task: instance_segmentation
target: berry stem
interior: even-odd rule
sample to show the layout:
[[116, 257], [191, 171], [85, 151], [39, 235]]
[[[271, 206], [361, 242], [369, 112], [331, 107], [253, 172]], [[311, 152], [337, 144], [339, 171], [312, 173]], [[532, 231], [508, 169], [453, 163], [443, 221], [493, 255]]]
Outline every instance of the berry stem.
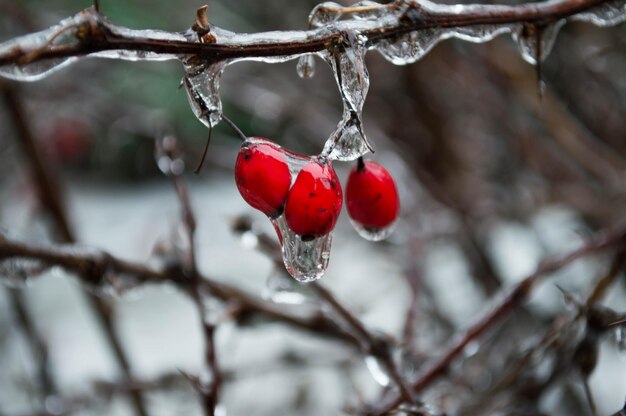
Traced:
[[363, 157], [359, 157], [357, 160], [357, 170], [358, 172], [362, 172], [364, 170], [365, 166], [364, 162]]
[[209, 130], [208, 135], [205, 146], [203, 150], [202, 156], [198, 166], [197, 167], [194, 171], [195, 175], [199, 174], [202, 167], [205, 161], [209, 146], [211, 141], [212, 133], [212, 126], [213, 125], [209, 124]]
[[235, 123], [223, 114], [222, 113], [222, 118], [237, 134], [241, 139], [242, 141], [246, 141], [247, 140], [247, 136], [239, 129]]

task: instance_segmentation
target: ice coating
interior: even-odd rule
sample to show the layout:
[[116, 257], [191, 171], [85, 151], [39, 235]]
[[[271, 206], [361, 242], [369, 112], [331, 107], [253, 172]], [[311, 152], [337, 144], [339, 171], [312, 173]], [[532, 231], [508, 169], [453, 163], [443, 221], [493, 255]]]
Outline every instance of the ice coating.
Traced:
[[521, 25], [512, 33], [513, 39], [517, 45], [524, 60], [532, 64], [536, 64], [546, 59], [552, 49], [559, 31], [566, 21], [562, 19], [544, 27], [540, 27], [536, 25], [529, 24]]
[[277, 230], [280, 234], [282, 242], [282, 252], [284, 264], [287, 270], [291, 276], [300, 282], [305, 283], [315, 281], [322, 277], [327, 269], [329, 263], [332, 240], [332, 231], [325, 235], [311, 240], [305, 241], [298, 235], [293, 232], [288, 226], [284, 214], [277, 218], [271, 220]]
[[221, 76], [226, 65], [225, 60], [211, 64], [205, 63], [186, 63], [185, 68], [186, 76], [185, 74], [184, 83], [190, 105], [194, 113], [199, 120], [208, 127], [213, 127], [218, 124], [222, 117], [222, 106], [219, 91]]
[[[45, 50], [48, 46], [79, 47], [82, 38], [89, 43], [89, 28], [96, 28], [95, 36], [104, 31], [110, 36], [113, 47], [116, 41], [126, 45], [138, 40], [136, 50], [107, 50], [97, 51], [83, 56], [136, 61], [145, 60], [159, 61], [173, 59], [189, 60], [189, 55], [153, 51], [148, 41], [166, 42], [170, 44], [195, 42], [181, 33], [152, 30], [133, 30], [115, 25], [92, 9], [87, 9], [43, 31], [17, 38], [0, 44], [0, 55], [10, 55], [17, 51], [22, 60], [19, 64], [7, 64], [0, 67], [0, 76], [20, 81], [37, 81], [84, 57], [76, 56], [44, 59], [28, 64], [29, 58], [34, 58], [38, 50]], [[510, 6], [472, 4], [466, 5], [451, 5], [434, 3], [427, 0], [400, 0], [384, 4], [366, 0], [346, 7], [333, 2], [326, 2], [314, 7], [309, 16], [309, 31], [275, 31], [256, 33], [236, 33], [210, 25], [211, 34], [215, 36], [217, 44], [239, 48], [265, 44], [305, 42], [313, 38], [333, 33], [379, 31], [408, 22], [423, 20], [425, 14], [436, 15], [457, 15], [488, 10], [494, 14], [510, 10]], [[439, 41], [453, 37], [472, 42], [486, 42], [503, 33], [512, 32], [525, 59], [530, 62], [536, 62], [537, 38], [521, 35], [522, 24], [480, 25], [452, 28], [426, 28], [367, 46], [377, 48], [387, 59], [396, 64], [406, 64], [414, 62], [422, 57]], [[567, 20], [586, 21], [598, 26], [613, 26], [626, 21], [626, 0], [618, 0], [605, 3], [567, 18]], [[541, 60], [546, 58], [554, 41], [555, 33], [564, 21], [560, 20], [543, 29], [541, 37]], [[298, 58], [299, 54], [256, 56], [250, 55], [232, 58], [230, 62], [249, 60], [276, 63]], [[310, 58], [302, 58], [299, 72], [305, 76], [312, 75], [312, 71], [308, 71]], [[560, 0], [552, 0], [547, 3], [558, 3]], [[341, 125], [346, 124], [346, 116]]]
[[376, 48], [386, 59], [396, 65], [405, 65], [413, 63], [420, 59], [430, 51], [442, 38], [444, 31], [439, 29], [424, 29], [422, 30], [408, 33], [392, 40], [384, 40], [379, 43]]
[[622, 0], [608, 2], [589, 10], [573, 16], [569, 19], [574, 20], [589, 22], [597, 26], [604, 27], [614, 26], [623, 22], [626, 21], [626, 1]]
[[369, 228], [365, 227], [361, 224], [351, 219], [350, 220], [353, 227], [361, 237], [367, 240], [375, 242], [382, 241], [388, 238], [392, 234], [396, 227], [397, 221], [395, 221], [391, 224], [387, 226], [380, 228]]
[[309, 15], [309, 26], [312, 28], [318, 28], [327, 25], [336, 21], [341, 17], [341, 13], [334, 12], [334, 10], [338, 10], [343, 9], [344, 6], [334, 2], [324, 2], [319, 4], [313, 8]]
[[[12, 40], [0, 44], [0, 54], [7, 54], [14, 50], [19, 50], [33, 53], [37, 50], [48, 46], [71, 45], [79, 43], [76, 34], [78, 29], [77, 25], [82, 21], [82, 14], [80, 13], [63, 20], [57, 24], [45, 30], [16, 38]], [[71, 57], [73, 58], [60, 58], [43, 60], [31, 64], [21, 65], [6, 65], [0, 67], [0, 75], [10, 79], [21, 81], [35, 81], [46, 77], [63, 68], [79, 58]]]
[[343, 116], [336, 129], [331, 135], [325, 144], [321, 156], [333, 160], [352, 161], [372, 150], [363, 131], [362, 124], [362, 109], [369, 87], [369, 75], [364, 60], [366, 49], [366, 40], [359, 32], [342, 32], [342, 43], [326, 54], [325, 58], [333, 70], [343, 103]]

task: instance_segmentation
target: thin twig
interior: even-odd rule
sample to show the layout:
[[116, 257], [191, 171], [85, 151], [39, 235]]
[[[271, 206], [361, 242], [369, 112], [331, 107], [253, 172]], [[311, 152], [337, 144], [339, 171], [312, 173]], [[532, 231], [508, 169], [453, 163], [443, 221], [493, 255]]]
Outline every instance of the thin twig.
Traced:
[[[123, 279], [127, 276], [131, 277], [128, 286], [139, 285], [146, 283], [172, 283], [184, 290], [189, 286], [189, 279], [173, 271], [156, 269], [143, 264], [122, 260], [108, 253], [75, 245], [52, 245], [28, 244], [7, 238], [0, 233], [0, 259], [22, 258], [42, 261], [47, 264], [59, 266], [74, 274], [84, 283], [93, 287], [102, 288], [107, 284], [104, 278], [105, 274], [116, 275], [118, 279]], [[203, 290], [219, 299], [236, 305], [239, 318], [243, 320], [258, 317], [282, 323], [323, 336], [345, 341], [354, 346], [360, 346], [359, 342], [350, 334], [340, 328], [330, 319], [321, 314], [314, 314], [307, 316], [291, 314], [286, 311], [230, 285], [212, 280], [200, 274], [200, 284]]]
[[55, 380], [50, 372], [48, 361], [48, 349], [43, 339], [38, 334], [22, 293], [19, 289], [8, 288], [8, 293], [9, 303], [13, 312], [14, 312], [16, 321], [19, 325], [24, 335], [33, 351], [32, 351], [36, 365], [38, 374], [39, 388], [41, 390], [43, 401], [48, 397], [56, 393], [56, 385]]
[[616, 255], [607, 274], [600, 279], [593, 288], [591, 293], [588, 297], [586, 303], [588, 307], [600, 301], [606, 292], [619, 275], [620, 271], [622, 271], [626, 260], [626, 250], [622, 250], [616, 254]]
[[[64, 242], [71, 243], [76, 241], [62, 201], [59, 183], [53, 170], [49, 167], [48, 162], [38, 146], [33, 133], [27, 120], [27, 116], [22, 103], [13, 85], [3, 81], [0, 85], [5, 103], [12, 117], [20, 143], [32, 169], [34, 180], [42, 206], [49, 212], [58, 233], [58, 239]], [[121, 343], [115, 331], [112, 319], [113, 307], [103, 300], [92, 294], [85, 292], [86, 297], [105, 333], [106, 338], [112, 348], [114, 355], [124, 374], [127, 378], [131, 377], [130, 363], [122, 348]], [[148, 416], [142, 397], [137, 393], [131, 393], [131, 399], [136, 413], [141, 416]]]
[[[174, 187], [176, 191], [181, 209], [181, 216], [186, 231], [188, 250], [188, 258], [185, 265], [186, 273], [191, 282], [190, 294], [197, 307], [201, 322], [205, 341], [205, 361], [211, 373], [212, 378], [209, 391], [202, 391], [203, 397], [203, 405], [204, 411], [207, 416], [214, 416], [217, 405], [219, 401], [219, 395], [222, 380], [215, 349], [215, 341], [214, 337], [216, 326], [206, 319], [207, 313], [207, 306], [204, 301], [201, 292], [200, 275], [197, 267], [196, 240], [195, 242], [196, 221], [189, 195], [188, 188], [186, 183], [181, 173], [171, 172], [171, 176]], [[172, 149], [176, 151], [179, 149]]]
[[[492, 309], [452, 343], [443, 355], [427, 364], [412, 386], [413, 393], [418, 393], [442, 375], [453, 361], [464, 349], [469, 342], [475, 339], [503, 318], [526, 299], [534, 287], [538, 283], [547, 275], [554, 272], [580, 258], [624, 243], [626, 239], [626, 229], [620, 229], [589, 241], [580, 248], [566, 255], [541, 263], [535, 272], [525, 278], [519, 283]], [[381, 415], [389, 412], [402, 403], [402, 397], [396, 396], [386, 403], [369, 410], [367, 414], [376, 415]]]
[[414, 401], [408, 382], [405, 380], [393, 359], [391, 352], [391, 347], [388, 341], [379, 337], [374, 336], [357, 317], [336, 298], [333, 294], [320, 284], [315, 281], [312, 285], [323, 300], [357, 333], [359, 338], [364, 342], [367, 353], [378, 359], [386, 368], [391, 378], [398, 387], [403, 398], [409, 403], [413, 403]]

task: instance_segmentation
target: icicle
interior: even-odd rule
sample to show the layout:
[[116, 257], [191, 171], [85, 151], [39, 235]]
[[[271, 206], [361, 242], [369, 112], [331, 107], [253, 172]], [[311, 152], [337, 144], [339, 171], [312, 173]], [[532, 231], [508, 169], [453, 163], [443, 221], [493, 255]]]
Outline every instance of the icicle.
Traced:
[[226, 65], [225, 60], [211, 64], [190, 62], [185, 63], [185, 73], [184, 83], [187, 93], [189, 102], [196, 117], [204, 124], [208, 127], [213, 127], [217, 125], [221, 119], [222, 115], [222, 107], [219, 89], [221, 76]]
[[332, 240], [332, 231], [326, 235], [305, 241], [288, 227], [284, 214], [276, 218], [271, 220], [280, 235], [282, 249], [283, 259], [285, 266], [290, 275], [300, 282], [306, 283], [317, 280], [323, 276], [328, 266], [330, 255]]
[[584, 12], [574, 15], [569, 19], [573, 20], [589, 22], [597, 26], [603, 27], [614, 26], [623, 22], [626, 21], [626, 1], [622, 0], [616, 0], [618, 1], [606, 2], [599, 6]]
[[314, 55], [310, 54], [301, 56], [298, 60], [297, 67], [297, 72], [300, 78], [306, 79], [313, 78], [315, 71], [315, 64]]
[[357, 32], [345, 32], [343, 38], [343, 43], [334, 50], [327, 53], [325, 57], [333, 70], [341, 95], [343, 103], [343, 117], [336, 129], [327, 141], [320, 156], [332, 159], [347, 161], [354, 160], [372, 150], [362, 129], [362, 109], [369, 86], [369, 75], [364, 60], [366, 49], [366, 39]]
[[542, 27], [532, 24], [526, 24], [521, 26], [513, 32], [513, 40], [516, 42], [524, 60], [534, 65], [546, 59], [552, 49], [559, 31], [566, 21], [562, 19], [544, 27]]

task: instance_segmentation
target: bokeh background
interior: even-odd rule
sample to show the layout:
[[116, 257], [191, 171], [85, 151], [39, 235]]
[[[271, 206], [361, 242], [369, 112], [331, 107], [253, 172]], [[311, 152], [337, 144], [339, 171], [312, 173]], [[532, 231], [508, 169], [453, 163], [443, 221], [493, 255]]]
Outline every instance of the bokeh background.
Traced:
[[[542, 259], [572, 250], [595, 233], [623, 223], [626, 202], [626, 24], [604, 29], [584, 23], [569, 23], [561, 31], [553, 51], [543, 65], [544, 92], [540, 100], [534, 67], [524, 62], [508, 35], [482, 45], [449, 39], [435, 47], [423, 60], [408, 66], [393, 66], [374, 51], [366, 56], [371, 84], [364, 111], [365, 130], [376, 149], [375, 159], [392, 171], [400, 191], [403, 212], [396, 231], [384, 244], [359, 239], [344, 212], [336, 229], [329, 270], [322, 282], [371, 328], [399, 337], [411, 296], [410, 279], [419, 279], [419, 312], [414, 333], [414, 365], [438, 354], [455, 331], [465, 329], [489, 308], [489, 299], [533, 271]], [[236, 285], [256, 295], [268, 295], [266, 280], [278, 272], [270, 259], [246, 245], [230, 227], [234, 218], [248, 214], [261, 229], [272, 231], [264, 217], [247, 206], [237, 193], [232, 173], [239, 141], [225, 125], [217, 126], [202, 173], [193, 176], [208, 131], [193, 115], [180, 83], [183, 72], [179, 62], [128, 62], [87, 58], [39, 82], [13, 85], [26, 108], [28, 123], [61, 180], [63, 196], [79, 241], [130, 260], [154, 262], [159, 248], [178, 238], [179, 206], [170, 182], [159, 172], [154, 159], [154, 140], [165, 131], [178, 137], [185, 153], [192, 202], [198, 217], [199, 268], [211, 278]], [[216, 331], [219, 363], [228, 375], [221, 402], [229, 415], [343, 415], [345, 406], [358, 404], [358, 395], [375, 401], [381, 388], [362, 357], [344, 345], [273, 323], [240, 327], [225, 319]], [[524, 408], [512, 399], [498, 409], [464, 410], [462, 398], [486, 393], [512, 354], [568, 311], [561, 289], [584, 296], [609, 265], [609, 256], [592, 256], [565, 268], [537, 290], [525, 307], [509, 317], [468, 350], [451, 371], [466, 384], [435, 384], [425, 395], [452, 414], [591, 414], [577, 374], [566, 373]], [[318, 59], [314, 78], [305, 81], [296, 76], [295, 61], [282, 64], [240, 63], [226, 68], [221, 87], [224, 112], [247, 134], [267, 137], [294, 151], [317, 155], [341, 116], [341, 100], [329, 68]], [[138, 288], [114, 299], [116, 330], [130, 359], [133, 374], [142, 381], [173, 375], [174, 381], [145, 395], [152, 415], [202, 414], [194, 390], [174, 376], [181, 370], [196, 375], [203, 366], [203, 340], [196, 308], [188, 298], [167, 284]], [[76, 280], [55, 268], [19, 289], [49, 352], [49, 366], [62, 394], [90, 399], [71, 414], [133, 415], [126, 395], [93, 394], [94, 382], [114, 382], [121, 374]], [[15, 238], [40, 242], [52, 240], [50, 220], [38, 201], [9, 110], [0, 105], [0, 230]], [[0, 290], [0, 415], [54, 414], [59, 403], [39, 400], [31, 350], [10, 306], [9, 287]], [[305, 28], [313, 1], [213, 1], [208, 11], [211, 23], [231, 30], [248, 32]], [[201, 3], [193, 1], [102, 0], [102, 10], [112, 21], [127, 27], [182, 31], [190, 26]], [[0, 1], [0, 40], [42, 29], [91, 4], [78, 0]], [[589, 381], [600, 415], [618, 411], [626, 394], [626, 364], [612, 336], [603, 338], [598, 364]], [[618, 311], [626, 311], [622, 275], [603, 302]], [[336, 163], [343, 182], [352, 164]], [[312, 308], [311, 300], [286, 308]]]

